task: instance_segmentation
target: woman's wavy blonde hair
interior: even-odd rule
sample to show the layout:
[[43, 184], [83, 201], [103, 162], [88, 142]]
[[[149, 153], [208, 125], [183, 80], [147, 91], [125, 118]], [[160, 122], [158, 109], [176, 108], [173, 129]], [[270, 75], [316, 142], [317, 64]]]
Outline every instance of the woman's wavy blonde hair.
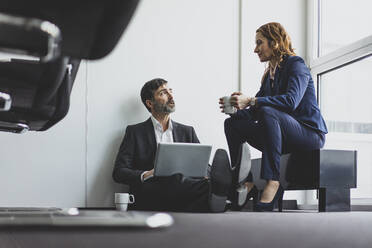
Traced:
[[292, 45], [290, 37], [284, 28], [280, 23], [275, 22], [272, 22], [265, 24], [260, 27], [256, 30], [256, 33], [259, 33], [267, 39], [269, 43], [269, 47], [273, 50], [274, 57], [275, 56], [278, 60], [279, 65], [282, 62], [285, 55], [296, 55], [293, 48], [292, 49]]

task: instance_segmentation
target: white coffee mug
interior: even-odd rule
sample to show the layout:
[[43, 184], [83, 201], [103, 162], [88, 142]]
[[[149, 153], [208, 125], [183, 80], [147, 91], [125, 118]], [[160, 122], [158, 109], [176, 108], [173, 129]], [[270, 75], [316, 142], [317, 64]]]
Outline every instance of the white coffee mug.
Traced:
[[126, 211], [128, 207], [128, 204], [133, 204], [135, 200], [134, 195], [127, 193], [115, 193], [115, 201], [116, 209], [122, 211]]
[[221, 99], [223, 99], [223, 108], [224, 106], [223, 110], [225, 114], [232, 114], [236, 113], [237, 109], [233, 106], [232, 107], [230, 100], [231, 102], [231, 96], [225, 96]]

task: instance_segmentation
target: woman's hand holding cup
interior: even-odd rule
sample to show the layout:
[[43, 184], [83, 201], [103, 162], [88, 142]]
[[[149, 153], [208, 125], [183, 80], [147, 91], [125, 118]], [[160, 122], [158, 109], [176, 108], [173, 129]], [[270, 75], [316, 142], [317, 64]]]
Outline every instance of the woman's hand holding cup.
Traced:
[[219, 99], [220, 108], [222, 113], [228, 114], [232, 114], [236, 113], [237, 109], [232, 105], [231, 100], [232, 97], [230, 96], [224, 96]]
[[235, 92], [230, 95], [232, 96], [225, 96], [220, 98], [219, 100], [220, 108], [222, 113], [230, 114], [234, 114], [239, 109], [244, 109], [249, 106], [249, 105], [251, 98], [244, 95], [240, 92]]
[[251, 98], [244, 95], [240, 92], [235, 92], [231, 95], [231, 99], [230, 101], [232, 106], [240, 110], [243, 109], [247, 108], [249, 105], [249, 101], [250, 103]]

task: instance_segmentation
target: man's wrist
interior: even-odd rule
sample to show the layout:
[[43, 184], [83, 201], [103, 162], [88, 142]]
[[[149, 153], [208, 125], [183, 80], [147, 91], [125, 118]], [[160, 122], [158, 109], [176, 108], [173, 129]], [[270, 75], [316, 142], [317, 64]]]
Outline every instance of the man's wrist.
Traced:
[[148, 175], [148, 173], [151, 171], [144, 171], [141, 175], [141, 181], [144, 182], [149, 179], [153, 177], [153, 174]]
[[145, 179], [144, 176], [147, 171], [143, 171], [145, 172], [142, 172], [140, 176], [141, 182], [144, 182]]

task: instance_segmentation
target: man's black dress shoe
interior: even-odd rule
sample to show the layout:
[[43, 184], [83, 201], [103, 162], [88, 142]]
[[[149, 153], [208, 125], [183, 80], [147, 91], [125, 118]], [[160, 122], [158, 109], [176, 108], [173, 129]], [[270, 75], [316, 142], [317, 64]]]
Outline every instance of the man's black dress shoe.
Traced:
[[215, 154], [211, 168], [210, 176], [211, 188], [211, 192], [209, 201], [210, 205], [210, 210], [213, 212], [225, 212], [226, 201], [232, 184], [232, 173], [228, 155], [226, 151], [222, 149], [218, 149]]

